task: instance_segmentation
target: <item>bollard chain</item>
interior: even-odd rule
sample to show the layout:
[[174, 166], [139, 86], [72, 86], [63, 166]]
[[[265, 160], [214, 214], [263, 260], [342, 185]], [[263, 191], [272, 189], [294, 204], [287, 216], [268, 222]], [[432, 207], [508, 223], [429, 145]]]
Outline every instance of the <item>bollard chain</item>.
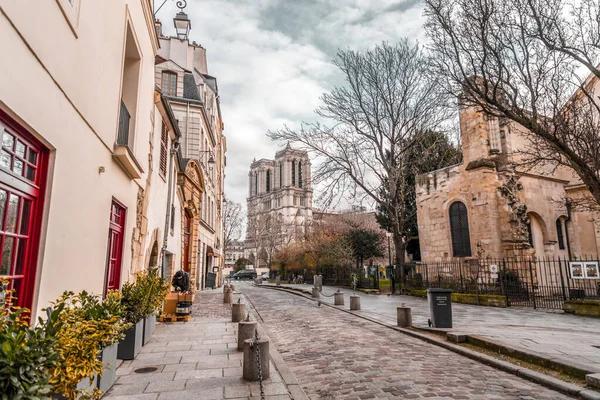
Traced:
[[256, 345], [257, 364], [258, 368], [258, 372], [260, 392], [261, 400], [265, 400], [265, 397], [263, 385], [263, 378], [262, 373], [261, 358], [260, 347], [259, 342], [260, 338], [258, 334], [258, 330], [255, 330], [255, 334], [253, 343], [249, 346], [252, 350]]

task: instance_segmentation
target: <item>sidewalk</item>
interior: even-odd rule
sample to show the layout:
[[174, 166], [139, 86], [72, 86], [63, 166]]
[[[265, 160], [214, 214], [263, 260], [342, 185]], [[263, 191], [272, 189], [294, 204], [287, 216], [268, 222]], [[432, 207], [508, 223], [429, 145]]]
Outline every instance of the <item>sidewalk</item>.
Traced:
[[[600, 372], [600, 319], [518, 308], [498, 308], [452, 303], [453, 319], [453, 331], [481, 337], [491, 342], [512, 347], [522, 351], [589, 371]], [[396, 325], [396, 308], [403, 304], [412, 308], [413, 326], [420, 328], [428, 328], [429, 310], [427, 299], [409, 296], [368, 295], [358, 291], [355, 293], [361, 297], [361, 313], [388, 324]], [[312, 285], [306, 284], [282, 284], [283, 287], [301, 289], [310, 292]], [[338, 288], [324, 285], [322, 292], [326, 295], [332, 295]], [[346, 298], [346, 308], [350, 307], [348, 296], [353, 294], [352, 289], [341, 289]], [[320, 301], [333, 304], [333, 297], [320, 296]]]
[[[158, 323], [154, 335], [135, 360], [123, 362], [117, 370], [117, 381], [103, 398], [114, 400], [154, 400], [167, 399], [171, 400], [186, 399], [218, 400], [225, 399], [252, 400], [260, 398], [259, 384], [242, 381], [242, 367], [243, 353], [237, 351], [237, 324], [231, 323], [230, 305], [222, 303], [222, 291], [198, 292], [193, 307], [192, 317], [188, 323]], [[278, 371], [271, 361], [270, 368], [270, 378], [263, 383], [267, 400], [288, 400], [292, 398]], [[151, 372], [144, 372], [143, 368], [152, 368]]]

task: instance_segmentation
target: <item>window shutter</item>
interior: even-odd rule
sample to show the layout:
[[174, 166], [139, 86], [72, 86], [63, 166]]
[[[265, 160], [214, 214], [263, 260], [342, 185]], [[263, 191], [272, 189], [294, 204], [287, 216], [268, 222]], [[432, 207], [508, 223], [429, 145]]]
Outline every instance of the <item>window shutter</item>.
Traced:
[[160, 155], [160, 160], [159, 171], [161, 175], [166, 176], [167, 167], [168, 149], [168, 132], [166, 126], [163, 121], [162, 128], [161, 138]]

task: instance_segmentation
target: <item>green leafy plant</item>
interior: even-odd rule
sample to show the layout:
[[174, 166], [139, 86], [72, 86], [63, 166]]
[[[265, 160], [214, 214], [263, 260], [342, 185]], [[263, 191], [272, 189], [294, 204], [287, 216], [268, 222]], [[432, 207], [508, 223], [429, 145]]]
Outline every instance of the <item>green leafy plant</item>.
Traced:
[[162, 307], [163, 302], [170, 290], [170, 284], [164, 282], [162, 278], [158, 275], [158, 270], [154, 269], [148, 271], [144, 270], [137, 275], [136, 284], [140, 292], [143, 299], [143, 316], [159, 313]]
[[131, 324], [135, 324], [140, 320], [145, 317], [146, 301], [143, 293], [139, 285], [134, 282], [127, 282], [123, 284], [121, 291], [122, 295], [122, 303], [124, 307], [124, 312], [123, 317], [126, 322]]
[[45, 321], [40, 318], [37, 325], [29, 326], [29, 310], [12, 306], [15, 300], [10, 291], [2, 291], [6, 286], [6, 282], [0, 282], [0, 290], [5, 298], [0, 304], [0, 400], [44, 400], [49, 399], [53, 388], [49, 382], [51, 377], [51, 371], [58, 361], [58, 354], [54, 347], [56, 339], [54, 335], [58, 329], [58, 315], [61, 310], [57, 309], [49, 313]]
[[52, 303], [56, 310], [60, 310], [57, 315], [57, 322], [61, 328], [55, 334], [56, 340], [55, 347], [59, 355], [57, 362], [51, 370], [52, 375], [50, 382], [54, 387], [54, 393], [61, 394], [70, 400], [81, 398], [86, 399], [95, 399], [100, 397], [101, 392], [96, 387], [91, 391], [77, 388], [78, 383], [87, 378], [93, 379], [96, 375], [102, 376], [103, 365], [99, 358], [102, 347], [115, 343], [123, 336], [123, 332], [131, 325], [124, 320], [125, 306], [121, 301], [122, 297], [121, 292], [113, 291], [109, 292], [104, 300], [83, 290], [81, 293], [65, 292], [59, 299]]

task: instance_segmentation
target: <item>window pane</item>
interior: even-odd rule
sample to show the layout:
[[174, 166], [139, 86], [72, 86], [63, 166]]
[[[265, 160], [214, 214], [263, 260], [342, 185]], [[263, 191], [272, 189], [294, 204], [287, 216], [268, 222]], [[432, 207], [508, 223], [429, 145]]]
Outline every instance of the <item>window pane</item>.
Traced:
[[25, 153], [26, 147], [22, 142], [18, 141], [17, 140], [15, 151], [15, 153], [19, 156], [23, 158], [25, 157]]
[[24, 165], [22, 161], [18, 159], [15, 159], [13, 169], [14, 172], [21, 176], [23, 175], [23, 171]]
[[2, 275], [11, 275], [11, 267], [10, 269], [11, 264], [13, 247], [14, 238], [10, 237], [5, 237], [4, 242], [2, 254], [2, 264], [0, 270]]
[[23, 273], [23, 269], [25, 254], [27, 240], [25, 239], [17, 239], [16, 242], [16, 248], [15, 253], [16, 251], [15, 269], [14, 273], [15, 275], [19, 275]]
[[26, 178], [32, 181], [36, 180], [35, 179], [35, 168], [32, 167], [28, 165], [26, 167]]
[[4, 147], [12, 150], [13, 149], [14, 141], [14, 137], [8, 133], [6, 132], [5, 132], [2, 139], [2, 146]]
[[11, 154], [7, 153], [6, 151], [2, 150], [0, 154], [0, 166], [5, 168], [10, 169], [11, 165], [11, 158], [12, 158]]
[[19, 233], [23, 235], [28, 235], [29, 220], [30, 218], [32, 202], [31, 200], [23, 199], [23, 203], [20, 221], [19, 229]]
[[19, 197], [11, 193], [9, 199], [8, 212], [5, 230], [7, 232], [15, 232], [19, 203]]
[[37, 155], [38, 153], [30, 148], [29, 150], [28, 157], [28, 161], [34, 165], [36, 165], [37, 159]]
[[4, 218], [4, 214], [6, 206], [7, 192], [3, 190], [0, 189], [0, 229]]

